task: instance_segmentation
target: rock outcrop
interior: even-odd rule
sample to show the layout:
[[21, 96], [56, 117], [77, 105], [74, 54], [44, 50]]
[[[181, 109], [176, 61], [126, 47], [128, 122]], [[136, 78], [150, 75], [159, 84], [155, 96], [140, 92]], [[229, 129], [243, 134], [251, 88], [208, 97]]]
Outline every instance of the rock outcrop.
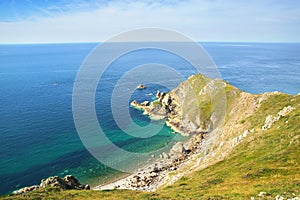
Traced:
[[289, 105], [290, 106], [285, 107], [281, 110], [278, 112], [277, 116], [268, 115], [265, 120], [265, 122], [263, 126], [262, 125], [262, 130], [265, 130], [271, 128], [275, 122], [277, 122], [281, 117], [285, 117], [291, 112], [294, 110], [295, 110], [295, 108]]
[[177, 170], [184, 162], [186, 162], [190, 155], [199, 151], [200, 149], [200, 143], [203, 137], [198, 135], [193, 135], [191, 139], [188, 143], [184, 144], [182, 142], [178, 142], [174, 144], [169, 153], [164, 152], [160, 155], [160, 159], [150, 165], [148, 165], [144, 168], [139, 169], [136, 173], [126, 178], [104, 186], [98, 186], [92, 189], [98, 190], [115, 189], [131, 189], [136, 190], [151, 191], [156, 188], [159, 183], [164, 179], [166, 175]]
[[265, 122], [263, 126], [262, 125], [262, 130], [265, 130], [271, 128], [275, 122], [277, 122], [280, 118], [280, 116], [276, 116], [268, 115], [265, 120]]
[[[144, 114], [148, 115], [153, 119], [166, 119], [166, 124], [171, 127], [174, 131], [186, 136], [199, 133], [208, 133], [215, 127], [218, 125], [218, 113], [214, 110], [223, 110], [214, 105], [211, 99], [217, 97], [225, 96], [224, 91], [224, 87], [227, 86], [227, 83], [219, 79], [212, 80], [200, 74], [196, 75], [192, 76], [186, 81], [182, 83], [176, 88], [168, 93], [166, 92], [157, 91], [156, 96], [156, 100], [150, 103], [149, 105], [144, 103], [139, 103], [136, 101], [131, 102], [131, 106], [143, 110]], [[221, 102], [225, 102], [221, 99], [217, 100]]]
[[139, 103], [135, 100], [131, 102], [131, 106], [136, 108], [139, 109], [143, 110], [146, 109], [149, 103], [149, 101], [146, 101]]
[[141, 89], [139, 90], [144, 89], [147, 87], [145, 85], [141, 84], [139, 84], [136, 88], [137, 89]]
[[70, 175], [67, 175], [63, 178], [62, 178], [58, 176], [52, 176], [46, 179], [42, 179], [40, 185], [36, 185], [22, 188], [13, 192], [13, 194], [23, 194], [23, 193], [39, 189], [52, 188], [56, 188], [65, 190], [70, 189], [84, 189], [89, 190], [91, 186], [87, 185], [83, 185], [79, 183], [79, 182], [74, 176]]
[[172, 148], [170, 152], [170, 153], [181, 154], [185, 153], [186, 151], [184, 147], [182, 142], [177, 142]]
[[295, 108], [289, 105], [290, 106], [284, 107], [280, 112], [279, 110], [278, 115], [282, 117], [286, 117], [288, 114], [294, 110], [295, 110]]
[[46, 179], [42, 179], [40, 185], [41, 188], [52, 187], [54, 187], [62, 189], [89, 189], [89, 186], [87, 185], [81, 185], [77, 179], [73, 176], [71, 175], [67, 175], [63, 178], [62, 178], [58, 176], [53, 176]]

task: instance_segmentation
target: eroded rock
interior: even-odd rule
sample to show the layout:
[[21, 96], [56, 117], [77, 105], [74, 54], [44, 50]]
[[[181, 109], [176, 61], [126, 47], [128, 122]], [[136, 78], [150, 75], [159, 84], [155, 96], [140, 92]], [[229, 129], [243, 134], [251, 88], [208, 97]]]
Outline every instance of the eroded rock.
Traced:
[[288, 114], [294, 110], [295, 110], [295, 108], [291, 106], [286, 106], [288, 107], [284, 107], [283, 109], [279, 111], [277, 116], [268, 115], [266, 118], [264, 125], [262, 126], [262, 130], [265, 130], [271, 128], [275, 122], [277, 122], [281, 117], [285, 117], [289, 115]]
[[264, 130], [268, 129], [272, 127], [274, 123], [280, 119], [280, 116], [276, 116], [268, 115], [265, 120], [265, 122], [263, 126], [262, 125], [262, 130]]
[[280, 112], [279, 110], [278, 115], [282, 117], [286, 117], [288, 114], [294, 110], [295, 110], [295, 108], [289, 105], [290, 106], [284, 107]]
[[77, 179], [73, 176], [71, 175], [67, 175], [63, 178], [62, 178], [58, 176], [53, 176], [49, 177], [46, 179], [42, 179], [40, 185], [36, 185], [22, 188], [13, 192], [13, 194], [22, 194], [26, 192], [29, 192], [34, 190], [48, 188], [48, 187], [53, 188], [57, 188], [65, 190], [68, 189], [86, 189], [86, 190], [90, 189], [90, 186], [88, 184], [84, 185], [81, 185]]

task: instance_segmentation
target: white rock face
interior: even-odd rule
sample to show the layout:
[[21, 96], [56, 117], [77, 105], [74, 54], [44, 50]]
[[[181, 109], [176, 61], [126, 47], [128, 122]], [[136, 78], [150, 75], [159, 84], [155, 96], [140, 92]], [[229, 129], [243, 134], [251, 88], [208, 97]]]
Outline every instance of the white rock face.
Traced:
[[280, 116], [277, 116], [275, 117], [271, 115], [268, 115], [266, 118], [264, 125], [262, 126], [262, 130], [264, 130], [268, 129], [272, 127], [274, 123], [280, 119]]
[[291, 112], [294, 110], [295, 110], [295, 108], [289, 105], [290, 106], [285, 107], [280, 111], [278, 113], [279, 116], [285, 117]]
[[266, 196], [267, 193], [262, 191], [257, 195], [260, 197]]
[[270, 115], [267, 116], [264, 124], [262, 127], [262, 130], [265, 130], [271, 128], [275, 122], [277, 122], [281, 117], [285, 117], [291, 112], [294, 110], [295, 110], [295, 108], [289, 105], [290, 106], [285, 107], [281, 110], [278, 112], [278, 116], [274, 116]]

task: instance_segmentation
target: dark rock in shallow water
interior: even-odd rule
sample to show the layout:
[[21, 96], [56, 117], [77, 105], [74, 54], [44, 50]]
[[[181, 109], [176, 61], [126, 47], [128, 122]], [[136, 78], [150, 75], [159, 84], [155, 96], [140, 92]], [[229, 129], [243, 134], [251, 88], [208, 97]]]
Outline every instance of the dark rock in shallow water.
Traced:
[[136, 89], [145, 89], [147, 87], [145, 85], [141, 84], [137, 86]]

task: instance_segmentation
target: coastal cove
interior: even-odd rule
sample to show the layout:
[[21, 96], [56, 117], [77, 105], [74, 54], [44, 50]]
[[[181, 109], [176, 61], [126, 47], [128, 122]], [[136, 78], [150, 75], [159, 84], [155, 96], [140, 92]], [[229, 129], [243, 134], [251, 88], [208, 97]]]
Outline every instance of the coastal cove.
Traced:
[[[0, 189], [1, 195], [25, 186], [39, 184], [41, 179], [54, 175], [63, 176], [71, 174], [78, 178], [82, 184], [89, 184], [93, 186], [110, 182], [126, 175], [103, 165], [91, 156], [82, 144], [77, 134], [72, 117], [72, 111], [71, 102], [74, 79], [82, 61], [97, 44], [57, 44], [53, 45], [0, 45], [0, 57], [2, 61], [0, 65], [0, 91], [3, 95], [0, 101], [1, 106], [0, 131], [1, 158], [0, 163], [0, 178], [6, 183]], [[277, 91], [295, 95], [300, 92], [300, 54], [300, 44], [270, 44], [240, 43], [203, 43], [203, 45], [213, 58], [221, 74], [222, 78], [237, 88], [252, 94]], [[196, 71], [185, 62], [166, 53], [150, 51], [136, 52], [115, 62], [113, 67], [109, 70], [97, 89], [96, 100], [96, 109], [105, 108], [104, 112], [97, 113], [98, 120], [108, 133], [108, 137], [118, 146], [130, 151], [140, 152], [151, 151], [159, 148], [174, 139], [175, 135], [170, 127], [165, 126], [159, 134], [149, 140], [140, 140], [121, 133], [113, 121], [110, 106], [111, 91], [118, 80], [127, 70], [137, 65], [154, 61], [170, 65], [183, 74], [186, 79]], [[154, 101], [157, 90], [168, 92], [170, 91], [158, 84], [148, 84], [141, 90], [136, 90], [128, 104], [135, 99], [137, 102]], [[130, 108], [130, 114], [136, 123], [143, 126], [149, 124], [149, 118], [134, 108]], [[243, 98], [248, 98], [252, 101], [252, 97], [247, 94]], [[178, 138], [179, 142], [184, 138]], [[285, 106], [278, 108], [282, 110]], [[258, 97], [253, 97], [256, 101]]]
[[[153, 162], [137, 169], [135, 173], [115, 182], [95, 187], [92, 189], [114, 193], [116, 189], [155, 192], [151, 195], [162, 195], [161, 190], [157, 193], [157, 189], [167, 190], [178, 182], [187, 180], [195, 174], [226, 161], [235, 153], [239, 153], [241, 145], [249, 143], [255, 144], [254, 140], [259, 140], [262, 135], [276, 137], [288, 138], [289, 142], [288, 147], [282, 147], [265, 151], [260, 148], [259, 153], [267, 155], [290, 150], [294, 152], [284, 156], [289, 156], [289, 162], [297, 162], [295, 157], [299, 148], [299, 132], [298, 125], [300, 121], [300, 93], [293, 96], [278, 92], [272, 92], [254, 95], [244, 92], [224, 81], [219, 79], [210, 79], [200, 74], [191, 76], [176, 88], [168, 93], [157, 92], [155, 101], [139, 103], [135, 100], [130, 104], [137, 109], [142, 110], [158, 120], [156, 114], [161, 118], [163, 112], [168, 126], [186, 136], [191, 136], [188, 141], [175, 143], [170, 150], [162, 153], [158, 158], [152, 157]], [[15, 195], [20, 195], [31, 198], [42, 195], [46, 191], [57, 189], [52, 195], [59, 195], [67, 189], [85, 190], [79, 193], [82, 197], [87, 195], [86, 189], [90, 189], [89, 185], [80, 185], [75, 178], [69, 175], [63, 178], [66, 182], [67, 187], [56, 181], [60, 177], [50, 177], [46, 180], [42, 180], [40, 186], [30, 186], [14, 192]], [[282, 184], [289, 188], [289, 192], [284, 192], [283, 196], [299, 197], [297, 187], [298, 175], [294, 176], [294, 171], [297, 171], [297, 165], [292, 165], [284, 174], [291, 175], [288, 179], [291, 183], [287, 185], [281, 180], [276, 180], [276, 186], [271, 186], [272, 190], [277, 187], [280, 192], [286, 191]], [[227, 100], [226, 116], [222, 123], [216, 117], [220, 106], [212, 105], [210, 111], [201, 106], [211, 102], [206, 96], [210, 93], [218, 97], [223, 90]], [[195, 104], [186, 104], [191, 98], [191, 91], [198, 93], [193, 101], [197, 101], [200, 109], [200, 113], [189, 112], [184, 107], [188, 105], [195, 109]], [[273, 171], [266, 171], [273, 162], [263, 161], [265, 168], [259, 168], [259, 173], [263, 173], [261, 177], [273, 175]], [[257, 196], [275, 196], [280, 197], [277, 192], [273, 193], [261, 192]], [[200, 121], [196, 118], [204, 110], [209, 112]], [[265, 190], [271, 183], [263, 183], [259, 186]], [[197, 189], [195, 194], [188, 192], [189, 195], [202, 195]], [[275, 179], [283, 173], [275, 172]], [[75, 187], [70, 187], [70, 181], [76, 183]], [[288, 135], [284, 135], [287, 128], [291, 131]], [[239, 179], [247, 178], [252, 175], [247, 174]], [[239, 192], [239, 196], [245, 197], [245, 193]], [[248, 165], [247, 161], [238, 164]], [[255, 194], [252, 190], [247, 196]], [[209, 121], [209, 123], [201, 123], [201, 121]], [[269, 147], [268, 143], [261, 141]], [[261, 159], [259, 154], [256, 159]], [[282, 167], [287, 164], [281, 163]], [[195, 185], [190, 183], [185, 185]], [[181, 195], [175, 193], [177, 197]], [[247, 156], [252, 155], [248, 152]], [[255, 168], [259, 167], [260, 162]]]
[[[299, 133], [297, 129], [300, 120], [299, 116], [300, 104], [300, 93], [294, 96], [289, 95], [277, 92], [272, 92], [255, 95], [243, 92], [222, 80], [216, 79], [212, 80], [200, 74], [190, 76], [190, 77], [176, 88], [168, 93], [157, 92], [156, 99], [150, 103], [148, 101], [139, 103], [136, 100], [132, 101], [131, 106], [139, 110], [143, 110], [145, 114], [156, 120], [163, 118], [167, 119], [167, 125], [179, 133], [186, 136], [191, 136], [189, 140], [183, 143], [178, 141], [168, 152], [163, 152], [155, 163], [139, 169], [133, 174], [115, 182], [109, 184], [96, 186], [93, 190], [112, 190], [117, 189], [138, 190], [154, 192], [163, 186], [167, 188], [172, 186], [176, 181], [187, 179], [185, 176], [190, 176], [198, 170], [204, 169], [224, 160], [242, 143], [252, 141], [261, 134], [267, 134], [269, 128], [274, 130], [274, 126], [278, 125], [278, 121], [286, 120], [285, 124], [289, 123], [288, 119], [294, 118], [292, 125], [278, 126], [277, 129], [292, 129], [290, 133], [296, 140], [290, 140], [290, 147], [294, 143], [298, 143]], [[225, 122], [220, 124], [215, 114], [219, 108], [211, 106], [211, 110], [203, 109], [207, 112], [208, 120], [203, 116], [200, 121], [211, 121], [205, 125], [199, 121], [198, 126], [194, 116], [199, 116], [203, 108], [202, 105], [205, 105], [212, 100], [205, 98], [208, 93], [215, 93], [211, 96], [217, 95], [224, 89], [227, 101]], [[187, 100], [191, 99], [189, 89], [198, 95], [193, 101], [197, 101], [200, 108], [200, 113], [188, 112], [180, 112], [186, 104]], [[277, 102], [270, 107], [276, 110], [275, 114], [270, 116], [270, 110], [267, 109], [269, 102]], [[267, 115], [264, 120], [258, 115]], [[297, 181], [297, 176], [290, 180], [291, 181]], [[251, 121], [256, 118], [255, 124]], [[289, 105], [284, 107], [281, 105]], [[193, 126], [189, 126], [192, 122]], [[296, 171], [297, 165], [294, 167]], [[217, 89], [219, 86], [221, 90]], [[270, 151], [267, 153], [274, 153]]]

